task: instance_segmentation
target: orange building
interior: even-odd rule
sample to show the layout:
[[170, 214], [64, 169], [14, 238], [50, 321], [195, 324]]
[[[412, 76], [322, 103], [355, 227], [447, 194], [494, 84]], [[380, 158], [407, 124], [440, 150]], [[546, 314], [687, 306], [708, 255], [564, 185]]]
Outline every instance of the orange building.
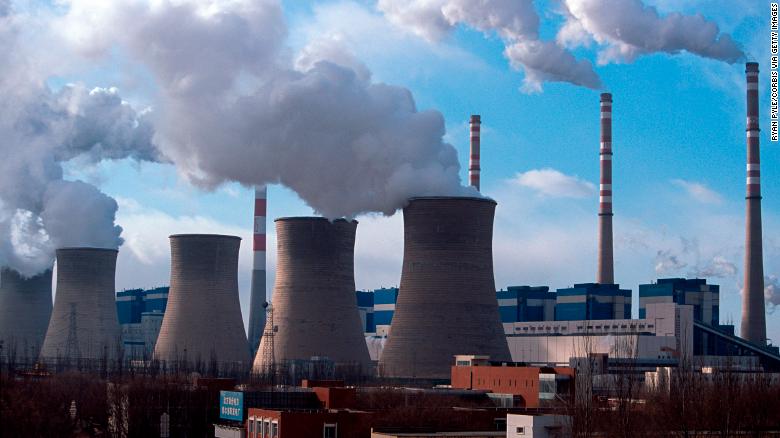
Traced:
[[574, 368], [568, 367], [535, 367], [509, 363], [491, 363], [485, 356], [456, 356], [456, 365], [451, 368], [451, 387], [462, 389], [484, 390], [499, 394], [511, 394], [520, 398], [519, 407], [535, 408], [541, 406], [544, 400], [552, 400], [559, 396], [568, 397], [573, 390]]

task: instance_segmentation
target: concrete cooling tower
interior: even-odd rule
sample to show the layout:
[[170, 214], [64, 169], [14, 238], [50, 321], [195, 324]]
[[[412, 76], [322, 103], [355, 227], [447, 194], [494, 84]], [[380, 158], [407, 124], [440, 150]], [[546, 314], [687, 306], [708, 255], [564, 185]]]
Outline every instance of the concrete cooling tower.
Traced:
[[333, 222], [321, 217], [293, 217], [276, 219], [277, 241], [277, 264], [273, 298], [273, 324], [277, 329], [272, 336], [263, 335], [254, 364], [254, 371], [260, 373], [270, 368], [269, 363], [277, 364], [292, 360], [310, 360], [313, 356], [326, 357], [338, 364], [360, 365], [366, 371], [370, 363], [370, 359], [364, 336], [355, 296], [354, 265], [354, 249], [357, 221], [337, 220]]
[[495, 201], [483, 198], [435, 197], [412, 198], [404, 211], [404, 254], [400, 287], [390, 334], [380, 359], [379, 373], [386, 377], [421, 378], [449, 378], [455, 355], [489, 355], [493, 361], [510, 361], [510, 354], [500, 320], [495, 290], [492, 255], [492, 233]]
[[250, 362], [247, 337], [244, 328], [238, 295], [238, 261], [240, 238], [233, 236], [192, 234], [194, 235], [170, 235], [171, 253], [171, 278], [167, 306], [154, 352], [155, 358], [165, 361], [185, 361], [190, 364], [198, 362], [208, 364], [215, 360], [223, 371], [244, 371]]
[[3, 356], [7, 359], [11, 358], [16, 360], [37, 358], [44, 340], [52, 311], [52, 273], [50, 269], [40, 274], [26, 278], [11, 268], [3, 268], [0, 272], [0, 340], [3, 346]]
[[97, 248], [65, 248], [56, 250], [57, 268], [56, 294], [51, 318], [41, 352], [41, 358], [45, 361], [64, 360], [69, 362], [77, 360], [114, 359], [121, 350], [120, 328], [117, 315], [115, 300], [115, 274], [117, 250]]

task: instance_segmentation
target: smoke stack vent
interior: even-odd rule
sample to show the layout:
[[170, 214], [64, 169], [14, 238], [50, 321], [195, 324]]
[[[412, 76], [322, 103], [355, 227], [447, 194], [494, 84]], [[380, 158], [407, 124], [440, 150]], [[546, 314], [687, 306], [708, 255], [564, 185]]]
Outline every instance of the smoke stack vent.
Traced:
[[41, 358], [46, 361], [61, 360], [71, 362], [79, 360], [115, 359], [121, 349], [120, 328], [118, 320], [115, 299], [115, 275], [117, 250], [98, 248], [65, 248], [56, 250], [57, 269], [56, 290], [55, 300], [51, 318], [41, 352]]
[[326, 357], [338, 364], [360, 366], [367, 370], [370, 360], [356, 303], [354, 273], [354, 249], [357, 221], [336, 220], [332, 222], [321, 217], [292, 217], [276, 219], [277, 243], [277, 268], [273, 296], [274, 317], [273, 354], [263, 355], [269, 341], [263, 336], [254, 364], [254, 372], [260, 372], [273, 367], [266, 363], [272, 356], [277, 363], [292, 360], [309, 360], [314, 356]]
[[266, 222], [267, 190], [266, 186], [257, 186], [255, 190], [254, 213], [253, 260], [253, 267], [251, 281], [250, 312], [249, 319], [249, 335], [250, 349], [252, 356], [256, 353], [265, 324], [265, 309], [263, 305], [266, 301]]
[[48, 269], [44, 272], [28, 278], [23, 277], [19, 272], [9, 268], [3, 268], [0, 272], [0, 340], [3, 346], [3, 355], [7, 358], [37, 358], [44, 340], [52, 311], [52, 270]]
[[233, 236], [193, 234], [195, 235], [170, 235], [171, 253], [171, 280], [167, 306], [154, 352], [155, 357], [163, 361], [209, 362], [216, 360], [221, 371], [232, 371], [245, 370], [249, 363], [248, 345], [243, 323], [239, 301], [237, 273], [240, 238]]
[[600, 147], [600, 174], [599, 197], [599, 238], [597, 283], [604, 284], [614, 284], [613, 247], [613, 228], [612, 221], [613, 217], [612, 202], [612, 94], [602, 92], [600, 102], [600, 118], [601, 124]]
[[480, 115], [472, 115], [470, 119], [470, 154], [469, 175], [470, 185], [474, 187], [478, 190], [480, 190], [480, 131], [481, 119]]
[[760, 172], [759, 128], [758, 113], [758, 63], [752, 62], [746, 64], [747, 104], [746, 136], [747, 144], [746, 215], [746, 230], [743, 308], [741, 327], [741, 336], [747, 340], [760, 345], [766, 345], [766, 335], [762, 238]]
[[494, 361], [510, 361], [510, 355], [499, 315], [495, 292], [492, 253], [492, 237], [495, 202], [486, 198], [421, 197], [411, 199], [404, 211], [404, 253], [401, 282], [390, 334], [380, 359], [380, 374], [389, 377], [434, 378], [448, 378], [455, 354], [488, 355]]

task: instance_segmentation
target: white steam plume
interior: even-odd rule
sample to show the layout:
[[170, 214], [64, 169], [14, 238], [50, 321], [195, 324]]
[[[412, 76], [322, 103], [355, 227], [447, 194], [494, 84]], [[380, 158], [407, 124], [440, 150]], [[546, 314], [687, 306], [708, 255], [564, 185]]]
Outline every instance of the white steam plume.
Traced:
[[116, 203], [91, 185], [81, 182], [63, 180], [62, 163], [76, 157], [90, 163], [115, 158], [157, 159], [157, 154], [151, 143], [152, 129], [144, 114], [139, 114], [121, 100], [114, 89], [87, 89], [79, 85], [68, 85], [56, 92], [51, 91], [34, 67], [41, 64], [38, 54], [24, 45], [24, 20], [0, 5], [0, 43], [4, 56], [0, 58], [0, 137], [0, 221], [0, 232], [4, 237], [0, 246], [0, 265], [16, 269], [26, 276], [51, 267], [54, 249], [61, 246], [92, 246], [116, 248], [121, 244], [121, 228], [114, 225]]
[[98, 54], [116, 46], [149, 69], [160, 92], [155, 106], [156, 141], [162, 151], [189, 180], [208, 188], [230, 180], [249, 185], [280, 182], [296, 191], [314, 210], [327, 217], [353, 216], [365, 212], [394, 213], [410, 196], [476, 194], [475, 190], [461, 186], [456, 149], [443, 141], [444, 119], [438, 111], [418, 111], [410, 91], [404, 88], [370, 82], [370, 73], [341, 57], [330, 62], [313, 47], [300, 57], [297, 70], [286, 55], [283, 42], [287, 32], [281, 8], [277, 1], [138, 2], [134, 1], [113, 1], [109, 7], [86, 0], [73, 0], [61, 26], [83, 53]]
[[780, 280], [775, 275], [771, 275], [764, 278], [765, 286], [764, 290], [766, 303], [768, 304], [767, 309], [767, 313], [774, 313], [778, 306], [780, 306]]
[[505, 43], [505, 54], [514, 68], [521, 69], [525, 72], [524, 87], [526, 91], [541, 91], [541, 84], [546, 81], [566, 82], [591, 88], [601, 88], [601, 82], [589, 61], [576, 59], [571, 53], [554, 42], [541, 40], [539, 34], [539, 17], [531, 0], [379, 0], [378, 7], [388, 18], [392, 22], [430, 40], [439, 40], [451, 32], [455, 26], [462, 24], [488, 34], [497, 33]]
[[704, 57], [734, 63], [744, 59], [744, 53], [729, 35], [721, 33], [717, 25], [700, 15], [685, 15], [674, 13], [662, 17], [654, 7], [648, 7], [640, 0], [562, 0], [566, 10], [567, 21], [558, 34], [557, 40], [568, 47], [586, 46], [595, 40], [598, 44], [606, 46], [599, 54], [599, 63], [621, 61], [631, 62], [639, 55], [661, 52], [674, 54], [685, 51]]

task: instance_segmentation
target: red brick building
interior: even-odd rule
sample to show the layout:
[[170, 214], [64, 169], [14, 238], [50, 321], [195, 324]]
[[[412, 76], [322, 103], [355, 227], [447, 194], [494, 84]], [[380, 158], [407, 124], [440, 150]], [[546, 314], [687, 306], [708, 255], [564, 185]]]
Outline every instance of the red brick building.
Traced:
[[372, 414], [364, 411], [346, 410], [289, 410], [285, 411], [250, 408], [248, 413], [246, 438], [320, 438], [356, 437], [355, 438], [370, 437], [371, 431], [370, 419]]
[[465, 389], [484, 390], [500, 394], [510, 394], [521, 397], [520, 407], [535, 408], [541, 406], [541, 400], [555, 398], [556, 395], [567, 395], [573, 388], [574, 369], [569, 367], [534, 367], [515, 364], [491, 364], [486, 361], [474, 360], [468, 361], [469, 365], [463, 365], [464, 361], [459, 359], [451, 370], [451, 384], [453, 388]]

